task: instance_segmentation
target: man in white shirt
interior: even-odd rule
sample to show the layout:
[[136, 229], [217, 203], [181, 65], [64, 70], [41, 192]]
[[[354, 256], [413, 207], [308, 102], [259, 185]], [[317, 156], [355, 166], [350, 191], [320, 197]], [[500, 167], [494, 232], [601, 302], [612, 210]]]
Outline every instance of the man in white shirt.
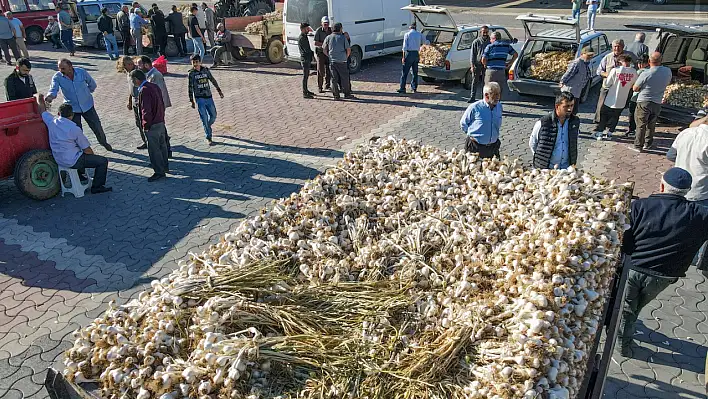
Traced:
[[[600, 120], [595, 129], [594, 135], [597, 140], [602, 140], [603, 134], [606, 139], [611, 137], [614, 132], [619, 121], [620, 116], [627, 103], [634, 84], [638, 77], [637, 70], [631, 67], [632, 61], [632, 57], [626, 54], [622, 54], [618, 58], [620, 66], [613, 68], [608, 75], [607, 79], [603, 83], [603, 89], [608, 90], [600, 113]], [[608, 131], [604, 131], [607, 127]]]
[[76, 123], [72, 122], [73, 112], [71, 105], [67, 103], [60, 105], [57, 117], [50, 114], [44, 106], [44, 100], [41, 95], [38, 102], [43, 121], [47, 125], [50, 145], [53, 156], [58, 165], [66, 168], [77, 169], [80, 176], [85, 176], [85, 168], [95, 168], [91, 192], [95, 194], [113, 191], [111, 187], [105, 187], [108, 162], [106, 157], [95, 155], [86, 137]]

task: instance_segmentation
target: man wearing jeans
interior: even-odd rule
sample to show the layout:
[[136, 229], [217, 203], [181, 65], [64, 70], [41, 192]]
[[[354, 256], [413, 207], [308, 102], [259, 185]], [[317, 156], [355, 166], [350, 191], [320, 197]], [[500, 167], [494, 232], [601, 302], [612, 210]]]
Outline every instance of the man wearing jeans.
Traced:
[[633, 87], [634, 92], [638, 92], [637, 103], [635, 114], [635, 118], [638, 129], [634, 142], [634, 146], [630, 148], [638, 152], [647, 151], [652, 149], [656, 123], [661, 111], [663, 95], [672, 78], [672, 73], [670, 68], [661, 65], [662, 59], [661, 53], [655, 52], [650, 55], [649, 60], [650, 69], [639, 76]]
[[75, 55], [75, 47], [73, 41], [73, 29], [72, 25], [73, 23], [72, 19], [70, 15], [61, 5], [56, 5], [56, 11], [58, 12], [57, 19], [59, 23], [60, 27], [60, 39], [63, 45], [69, 52], [71, 57]]
[[98, 19], [98, 23], [97, 24], [99, 29], [102, 33], [105, 43], [106, 47], [106, 51], [108, 55], [111, 60], [115, 60], [119, 57], [117, 41], [114, 33], [114, 29], [113, 20], [108, 14], [108, 9], [104, 7], [101, 11], [101, 15]]
[[199, 56], [200, 61], [204, 59], [205, 53], [205, 39], [202, 31], [200, 27], [199, 20], [197, 16], [199, 9], [194, 5], [191, 9], [191, 15], [188, 20], [190, 36], [192, 40], [194, 49], [194, 54]]
[[192, 109], [195, 109], [195, 101], [205, 132], [205, 136], [210, 145], [214, 144], [212, 140], [212, 126], [216, 119], [217, 114], [210, 87], [210, 81], [214, 86], [222, 99], [224, 95], [215, 79], [208, 68], [202, 66], [201, 59], [198, 55], [193, 55], [191, 58], [193, 69], [190, 70], [188, 76], [188, 93]]
[[404, 35], [403, 44], [403, 53], [402, 62], [403, 68], [398, 93], [405, 94], [407, 89], [405, 88], [409, 72], [412, 68], [411, 90], [415, 93], [417, 91], [419, 62], [420, 60], [419, 52], [422, 45], [427, 43], [427, 42], [423, 35], [417, 31], [415, 22], [409, 26], [409, 31]]
[[696, 252], [708, 237], [708, 208], [702, 206], [685, 198], [692, 185], [692, 177], [686, 170], [675, 167], [670, 169], [663, 175], [659, 193], [632, 202], [630, 218], [631, 228], [624, 233], [622, 252], [630, 257], [625, 267], [629, 267], [622, 318], [618, 341], [623, 356], [632, 356], [635, 323], [642, 309], [666, 288], [684, 277]]
[[72, 62], [67, 59], [61, 59], [58, 63], [58, 67], [59, 71], [53, 76], [48, 94], [45, 98], [48, 103], [57, 97], [60, 88], [66, 102], [71, 105], [73, 112], [72, 120], [82, 129], [81, 119], [85, 119], [87, 123], [95, 135], [99, 143], [108, 151], [112, 151], [112, 146], [108, 143], [98, 115], [94, 107], [94, 102], [92, 94], [95, 90], [97, 86], [93, 78], [83, 68], [74, 68]]
[[85, 177], [85, 168], [95, 168], [91, 190], [92, 194], [110, 192], [113, 188], [105, 186], [106, 180], [108, 161], [106, 157], [95, 155], [91, 148], [88, 140], [79, 127], [72, 121], [73, 113], [71, 105], [65, 103], [60, 106], [56, 117], [47, 112], [40, 95], [38, 103], [43, 120], [47, 126], [50, 145], [53, 156], [58, 165], [66, 168], [77, 169], [80, 177]]

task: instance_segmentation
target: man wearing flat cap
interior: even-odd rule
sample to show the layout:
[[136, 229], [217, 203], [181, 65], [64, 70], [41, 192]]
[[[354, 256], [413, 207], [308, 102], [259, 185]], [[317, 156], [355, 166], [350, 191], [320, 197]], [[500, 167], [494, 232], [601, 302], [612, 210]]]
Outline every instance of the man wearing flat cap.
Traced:
[[625, 254], [631, 256], [629, 267], [622, 319], [618, 340], [623, 356], [631, 356], [635, 329], [634, 325], [641, 310], [667, 287], [684, 277], [696, 253], [708, 236], [708, 208], [684, 198], [691, 188], [693, 179], [688, 171], [674, 166], [663, 175], [660, 187], [660, 193], [633, 202], [631, 209], [631, 228], [625, 232], [622, 249]]

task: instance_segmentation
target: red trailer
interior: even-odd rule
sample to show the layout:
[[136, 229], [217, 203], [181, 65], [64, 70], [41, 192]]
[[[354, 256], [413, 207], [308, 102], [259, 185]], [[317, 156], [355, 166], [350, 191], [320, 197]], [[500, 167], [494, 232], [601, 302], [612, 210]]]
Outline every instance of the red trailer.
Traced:
[[44, 39], [44, 31], [48, 24], [48, 16], [56, 16], [55, 5], [54, 0], [0, 0], [0, 12], [12, 11], [14, 17], [19, 19], [25, 27], [27, 38], [26, 37], [27, 44], [40, 44]]
[[60, 190], [59, 174], [57, 165], [51, 153], [47, 127], [43, 121], [35, 98], [0, 103], [0, 179], [14, 177], [15, 186], [26, 196], [36, 200], [44, 200], [56, 196]]

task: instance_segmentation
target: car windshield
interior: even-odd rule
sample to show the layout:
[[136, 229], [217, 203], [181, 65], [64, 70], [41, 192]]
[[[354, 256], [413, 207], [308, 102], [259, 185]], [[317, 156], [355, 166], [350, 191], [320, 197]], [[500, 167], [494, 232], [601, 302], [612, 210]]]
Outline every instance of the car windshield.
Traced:
[[432, 44], [450, 44], [455, 40], [456, 32], [443, 31], [437, 30], [424, 30], [420, 33], [422, 33], [426, 39], [428, 41]]
[[28, 3], [30, 11], [38, 11], [51, 10], [55, 9], [55, 7], [54, 3], [50, 0], [28, 0]]
[[287, 23], [307, 23], [314, 27], [320, 26], [322, 17], [329, 15], [328, 10], [327, 0], [289, 0], [288, 3], [286, 13]]

